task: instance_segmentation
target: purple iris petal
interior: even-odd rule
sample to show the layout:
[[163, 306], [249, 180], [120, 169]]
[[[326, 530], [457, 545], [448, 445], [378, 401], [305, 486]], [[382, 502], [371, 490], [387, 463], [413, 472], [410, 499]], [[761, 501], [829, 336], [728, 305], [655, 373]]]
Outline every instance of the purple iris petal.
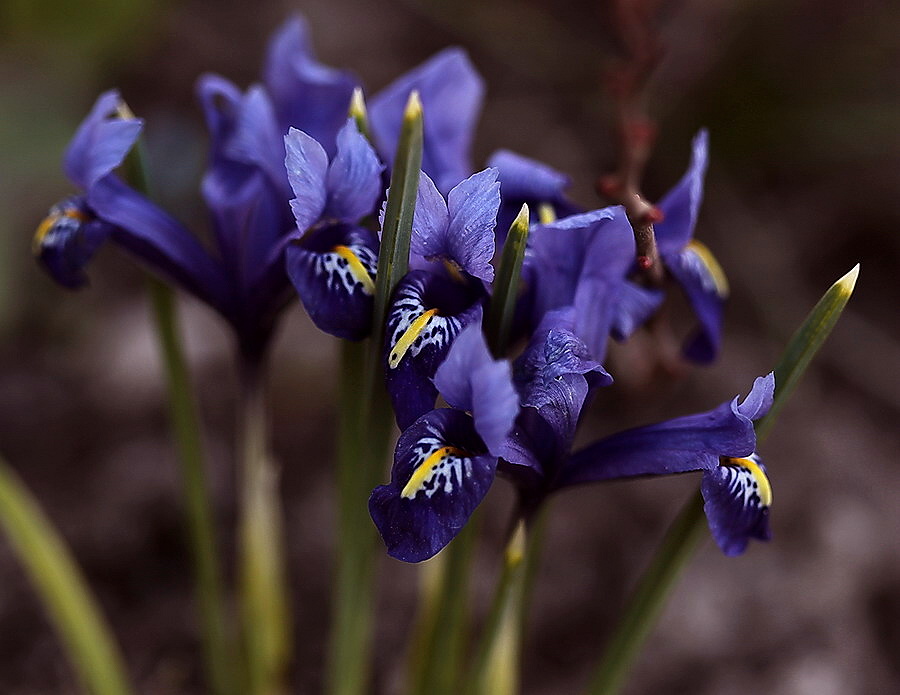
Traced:
[[758, 457], [754, 455], [742, 460], [723, 460], [723, 464], [712, 470], [704, 473], [701, 485], [701, 492], [705, 501], [704, 508], [713, 537], [725, 555], [734, 556], [742, 554], [751, 538], [766, 541], [770, 540], [769, 511], [771, 500], [771, 491], [765, 469]]
[[767, 414], [772, 407], [776, 385], [774, 371], [765, 376], [757, 377], [750, 392], [744, 400], [738, 404], [737, 408], [740, 415], [750, 420], [758, 420]]
[[289, 245], [285, 251], [287, 272], [297, 291], [310, 317], [318, 328], [332, 335], [349, 340], [361, 340], [369, 334], [372, 318], [374, 278], [376, 272], [379, 243], [376, 233], [363, 228], [342, 223], [311, 230], [300, 240]]
[[[450, 218], [446, 202], [430, 177], [425, 172], [420, 172], [410, 245], [410, 249], [414, 254], [427, 258], [437, 257], [447, 253], [446, 234]], [[383, 214], [379, 224], [383, 228]]]
[[[600, 440], [574, 455], [567, 463], [559, 481], [559, 488], [574, 484], [618, 478], [678, 473], [696, 470], [714, 470], [721, 456], [740, 458], [753, 454], [755, 446], [755, 434], [752, 420], [742, 413], [739, 398], [708, 412], [681, 417], [661, 423], [625, 431]], [[765, 393], [771, 390], [773, 381], [767, 378], [755, 382], [754, 387], [745, 402], [755, 404], [765, 397]], [[756, 414], [763, 412], [759, 408], [746, 406]]]
[[664, 220], [654, 226], [657, 241], [660, 253], [666, 262], [668, 255], [678, 252], [685, 247], [693, 236], [703, 195], [703, 183], [708, 161], [708, 135], [706, 130], [701, 130], [695, 137], [692, 144], [692, 156], [688, 169], [677, 185], [659, 202], [658, 206], [664, 215]]
[[726, 292], [704, 260], [705, 253], [699, 254], [692, 243], [678, 253], [669, 256], [666, 260], [667, 268], [680, 285], [688, 300], [699, 323], [698, 329], [685, 345], [684, 351], [686, 356], [693, 361], [702, 364], [712, 362], [719, 352]]
[[71, 289], [83, 287], [88, 281], [84, 268], [113, 230], [112, 226], [95, 217], [82, 197], [72, 197], [53, 206], [39, 228], [35, 238], [35, 251], [40, 262], [56, 282]]
[[335, 152], [335, 137], [345, 121], [353, 89], [357, 86], [358, 80], [349, 72], [328, 67], [315, 60], [306, 23], [298, 14], [282, 25], [270, 42], [264, 73], [266, 86], [272, 96], [278, 120], [280, 135], [286, 133], [289, 127], [294, 127], [307, 133], [321, 144], [329, 155]]
[[369, 110], [370, 122], [384, 160], [393, 161], [402, 123], [402, 115], [410, 93], [418, 90], [424, 111], [424, 144], [422, 169], [435, 181], [439, 190], [445, 193], [472, 172], [470, 153], [475, 124], [481, 105], [484, 89], [483, 83], [463, 50], [451, 47], [439, 53], [423, 64], [401, 77], [373, 98]]
[[406, 275], [395, 290], [386, 323], [386, 384], [393, 404], [398, 426], [403, 430], [420, 416], [434, 407], [437, 391], [432, 381], [438, 367], [444, 360], [453, 341], [462, 329], [481, 317], [484, 291], [480, 283], [458, 281], [422, 270], [413, 270]]
[[659, 290], [644, 287], [630, 281], [626, 281], [620, 286], [618, 300], [613, 309], [611, 332], [612, 336], [620, 341], [628, 338], [654, 314], [664, 300], [664, 293]]
[[283, 135], [279, 130], [271, 101], [263, 88], [256, 86], [249, 89], [238, 105], [233, 131], [224, 147], [223, 153], [232, 160], [254, 166], [265, 173], [274, 187], [287, 192], [284, 163], [285, 152]]
[[327, 181], [328, 157], [324, 149], [314, 138], [292, 127], [285, 138], [287, 176], [295, 197], [290, 203], [300, 235], [320, 219], [325, 209], [327, 197]]
[[428, 412], [402, 433], [397, 444], [390, 483], [374, 489], [369, 501], [370, 513], [392, 557], [407, 562], [419, 562], [432, 557], [458, 534], [487, 493], [493, 481], [497, 459], [489, 454], [474, 427], [472, 418], [459, 410], [440, 409]]
[[436, 371], [434, 385], [452, 408], [471, 412], [476, 430], [491, 452], [496, 454], [510, 430], [518, 412], [518, 397], [512, 383], [510, 365], [506, 360], [493, 360], [482, 332], [480, 322], [476, 322], [463, 329], [453, 343], [445, 360]]
[[364, 136], [360, 134], [354, 119], [348, 119], [344, 126], [339, 132], [337, 138], [337, 154], [329, 166], [327, 174], [327, 189], [328, 193], [325, 215], [346, 222], [357, 222], [374, 211], [382, 190], [381, 172], [385, 169], [378, 159], [374, 150]]
[[118, 91], [112, 90], [104, 93], [97, 99], [90, 113], [80, 125], [69, 145], [64, 156], [64, 168], [68, 177], [77, 185], [87, 191], [98, 181], [122, 164], [127, 154], [137, 141], [143, 126], [143, 121], [137, 118], [123, 119], [117, 115], [117, 109], [122, 102]]
[[228, 313], [231, 302], [231, 291], [220, 266], [207, 252], [197, 239], [173, 217], [113, 176], [107, 176], [100, 180], [88, 191], [87, 202], [96, 215], [116, 227], [112, 238], [156, 271], [172, 280], [224, 313]]
[[491, 283], [494, 276], [493, 266], [489, 265], [495, 250], [494, 230], [500, 202], [500, 185], [497, 181], [498, 171], [494, 169], [486, 169], [467, 178], [452, 189], [448, 196], [448, 209], [450, 217], [447, 233], [448, 256], [470, 275]]

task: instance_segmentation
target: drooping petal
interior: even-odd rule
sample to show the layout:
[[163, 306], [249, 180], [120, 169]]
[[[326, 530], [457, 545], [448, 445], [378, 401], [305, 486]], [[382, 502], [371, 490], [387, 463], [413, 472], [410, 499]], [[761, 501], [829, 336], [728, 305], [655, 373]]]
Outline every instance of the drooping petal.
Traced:
[[537, 201], [553, 203], [563, 198], [565, 190], [570, 184], [570, 177], [538, 161], [507, 150], [498, 150], [488, 159], [488, 166], [498, 168], [503, 198], [512, 198], [524, 201]]
[[750, 538], [766, 541], [770, 540], [769, 511], [772, 500], [772, 491], [765, 469], [757, 456], [753, 455], [740, 459], [722, 459], [722, 464], [713, 470], [704, 473], [701, 485], [701, 492], [705, 501], [704, 508], [713, 537], [723, 552], [730, 557], [744, 553]]
[[368, 141], [359, 131], [353, 118], [348, 120], [337, 136], [337, 153], [327, 171], [327, 201], [324, 215], [341, 221], [355, 223], [374, 211], [382, 191], [381, 173], [384, 168]]
[[159, 274], [170, 279], [228, 316], [231, 308], [232, 293], [221, 267], [207, 252], [197, 239], [179, 222], [145, 197], [131, 189], [115, 176], [110, 174], [93, 185], [87, 196], [87, 205], [97, 216], [114, 226], [113, 239]]
[[679, 473], [697, 470], [713, 470], [718, 464], [720, 456], [739, 458], [749, 456], [755, 448], [755, 436], [752, 421], [738, 413], [738, 398], [709, 412], [681, 417], [653, 425], [627, 430], [601, 440], [576, 453], [566, 464], [560, 476], [559, 486], [619, 478]]
[[335, 152], [335, 137], [345, 121], [353, 89], [359, 84], [353, 73], [328, 67], [315, 60], [306, 23], [301, 16], [296, 15], [283, 24], [270, 42], [264, 73], [265, 84], [272, 96], [282, 136], [291, 126], [304, 131], [321, 144], [329, 156]]
[[321, 218], [325, 208], [327, 197], [327, 183], [328, 159], [326, 152], [314, 138], [295, 128], [291, 128], [285, 138], [286, 157], [285, 162], [289, 182], [295, 197], [290, 203], [300, 235]]
[[493, 481], [497, 459], [489, 454], [475, 430], [472, 419], [460, 410], [438, 409], [425, 414], [401, 434], [397, 444], [390, 483], [374, 489], [369, 501], [370, 513], [392, 557], [407, 562], [419, 562], [432, 557], [456, 536], [487, 493]]
[[87, 191], [99, 180], [121, 165], [129, 151], [138, 139], [143, 126], [143, 120], [135, 118], [122, 119], [116, 112], [122, 102], [118, 92], [112, 89], [100, 95], [89, 114], [80, 125], [68, 146], [64, 156], [64, 168], [68, 177], [77, 185]]
[[490, 451], [496, 455], [510, 430], [518, 412], [518, 397], [512, 382], [510, 364], [505, 360], [494, 360], [490, 353], [479, 322], [475, 322], [462, 330], [453, 343], [444, 361], [437, 370], [434, 379], [435, 385], [448, 404], [457, 409], [471, 412], [476, 430]]
[[728, 292], [728, 287], [720, 267], [706, 247], [695, 241], [691, 241], [683, 250], [664, 258], [667, 268], [681, 287], [689, 302], [698, 321], [698, 329], [685, 345], [684, 354], [692, 361], [703, 364], [711, 362], [717, 357], [720, 348], [724, 307]]
[[490, 262], [494, 254], [495, 245], [494, 230], [500, 202], [500, 185], [497, 181], [498, 171], [494, 169], [486, 169], [467, 178], [452, 189], [448, 196], [449, 223], [447, 229], [447, 249], [450, 260], [455, 261], [466, 273], [490, 283], [495, 275]]
[[422, 169], [435, 181], [439, 190], [445, 193], [472, 172], [470, 152], [476, 119], [480, 110], [484, 89], [482, 80], [475, 70], [464, 51], [458, 48], [449, 48], [437, 54], [426, 62], [398, 79], [374, 97], [371, 101], [369, 110], [370, 122], [384, 160], [392, 163], [398, 142], [404, 109], [410, 93], [418, 90], [424, 111], [424, 144]]
[[687, 171], [677, 185], [665, 195], [658, 205], [664, 216], [662, 221], [654, 225], [655, 234], [661, 256], [677, 252], [685, 247], [693, 236], [703, 195], [703, 183], [708, 161], [708, 132], [702, 129], [695, 137], [692, 143], [692, 156]]
[[88, 281], [85, 268], [93, 256], [112, 231], [112, 226], [95, 217], [82, 197], [73, 197], [54, 205], [36, 231], [33, 244], [33, 250], [40, 263], [56, 282], [70, 289], [76, 289], [86, 285]]
[[613, 309], [611, 335], [617, 340], [624, 340], [628, 338], [654, 314], [664, 300], [664, 293], [660, 290], [644, 287], [627, 280], [620, 287], [618, 299]]
[[307, 312], [318, 328], [332, 335], [349, 340], [360, 340], [367, 336], [371, 327], [374, 293], [374, 280], [376, 272], [379, 243], [376, 234], [365, 228], [343, 224], [337, 224], [313, 230], [302, 239], [289, 245], [285, 251], [287, 272], [296, 289]]
[[395, 290], [386, 323], [386, 385], [393, 404], [398, 425], [402, 430], [434, 407], [437, 391], [432, 381], [438, 367], [444, 360], [453, 341], [463, 328], [481, 317], [484, 292], [479, 283], [461, 283], [443, 276], [415, 269], [406, 275]]

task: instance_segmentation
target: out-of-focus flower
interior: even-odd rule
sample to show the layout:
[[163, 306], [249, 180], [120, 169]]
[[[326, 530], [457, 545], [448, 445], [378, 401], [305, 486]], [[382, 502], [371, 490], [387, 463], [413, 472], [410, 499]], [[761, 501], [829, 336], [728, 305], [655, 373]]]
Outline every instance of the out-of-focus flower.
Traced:
[[386, 544], [390, 555], [405, 562], [418, 562], [432, 557], [457, 535], [488, 491], [494, 478], [500, 450], [518, 410], [517, 396], [511, 381], [509, 363], [491, 358], [481, 330], [479, 321], [461, 332], [435, 376], [435, 383], [450, 407], [431, 410], [420, 417], [400, 435], [396, 448], [390, 483], [374, 489], [369, 501], [370, 513]]

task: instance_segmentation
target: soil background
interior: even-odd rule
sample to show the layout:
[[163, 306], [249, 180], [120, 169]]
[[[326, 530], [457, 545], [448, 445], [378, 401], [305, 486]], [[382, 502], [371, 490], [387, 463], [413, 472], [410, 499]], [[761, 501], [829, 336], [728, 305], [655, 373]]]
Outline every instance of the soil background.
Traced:
[[[663, 38], [667, 51], [655, 79], [649, 106], [661, 129], [643, 186], [652, 200], [674, 185], [687, 163], [690, 139], [700, 126], [711, 130], [711, 162], [697, 236], [718, 254], [733, 287], [721, 359], [709, 369], [686, 369], [676, 376], [659, 369], [654, 346], [644, 334], [612, 352], [609, 365], [617, 384], [599, 394], [581, 432], [585, 441], [625, 427], [706, 409], [747, 390], [754, 377], [770, 371], [788, 337], [826, 287], [860, 261], [858, 289], [837, 329], [806, 376], [762, 451], [774, 486], [773, 539], [729, 560], [707, 539], [684, 574], [626, 688], [627, 693], [827, 695], [900, 692], [900, 427], [900, 325], [897, 320], [900, 252], [900, 5], [890, 0], [687, 1], [664, 3]], [[66, 142], [100, 90], [118, 85], [134, 111], [147, 119], [152, 172], [161, 196], [180, 218], [204, 227], [197, 187], [206, 153], [202, 119], [192, 93], [197, 75], [212, 70], [245, 86], [258, 78], [268, 35], [294, 10], [305, 13], [322, 62], [355, 70], [370, 94], [447, 44], [463, 45], [487, 81], [487, 96], [474, 150], [478, 166], [500, 146], [539, 159], [573, 176], [572, 196], [586, 207], [599, 205], [592, 184], [615, 160], [602, 74], [615, 52], [608, 4], [579, 1], [491, 0], [376, 2], [372, 0], [238, 1], [2, 0], [0, 21], [0, 451], [24, 478], [73, 549], [120, 641], [139, 693], [204, 693], [181, 519], [177, 470], [168, 432], [159, 362], [139, 269], [115, 248], [104, 249], [91, 269], [92, 287], [73, 294], [54, 286], [29, 257], [32, 231], [51, 204], [71, 191], [58, 166]], [[681, 504], [699, 483], [694, 475], [583, 488], [555, 500], [525, 648], [523, 690], [528, 695], [579, 693], [632, 585]], [[274, 452], [281, 463], [296, 636], [292, 692], [320, 693], [334, 550], [333, 444], [337, 366], [335, 341], [315, 331], [296, 302], [286, 311], [272, 360], [269, 385]], [[204, 306], [182, 296], [181, 316], [202, 411], [219, 527], [229, 561], [235, 516], [232, 448], [236, 386], [229, 332]], [[0, 694], [75, 693], [78, 688], [46, 618], [6, 541], [0, 538]], [[415, 606], [417, 570], [384, 557], [372, 693], [400, 693], [406, 642]], [[491, 493], [474, 589], [476, 610], [483, 611], [493, 583], [511, 491], [499, 484]]]

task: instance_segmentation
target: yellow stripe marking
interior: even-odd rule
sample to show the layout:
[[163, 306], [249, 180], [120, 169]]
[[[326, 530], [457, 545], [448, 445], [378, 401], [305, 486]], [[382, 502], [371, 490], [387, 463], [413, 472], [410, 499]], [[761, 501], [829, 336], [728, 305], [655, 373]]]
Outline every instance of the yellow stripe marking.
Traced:
[[750, 458], [731, 458], [728, 465], [735, 465], [749, 470], [758, 484], [759, 490], [760, 501], [763, 506], [767, 507], [771, 506], [773, 496], [770, 483], [766, 475], [758, 464]]
[[349, 246], [341, 245], [333, 247], [332, 251], [344, 259], [348, 262], [350, 271], [354, 278], [363, 285], [363, 291], [369, 295], [373, 295], [375, 290], [375, 285], [371, 277], [363, 264]]
[[425, 461], [416, 468], [401, 493], [401, 497], [412, 499], [422, 487], [425, 481], [443, 457], [448, 456], [457, 456], [461, 458], [466, 458], [468, 454], [464, 451], [455, 447], [445, 446], [438, 449], [426, 458]]
[[406, 353], [429, 322], [432, 317], [437, 313], [437, 309], [429, 309], [413, 321], [397, 342], [389, 354], [388, 361], [389, 368], [393, 369], [397, 367]]
[[695, 253], [709, 272], [712, 278], [717, 292], [720, 297], [724, 298], [729, 295], [729, 286], [727, 278], [721, 266], [713, 254], [707, 246], [696, 240], [692, 240], [688, 243], [687, 248]]
[[32, 251], [34, 255], [39, 255], [45, 238], [58, 221], [64, 217], [75, 219], [85, 223], [88, 220], [87, 216], [79, 210], [73, 208], [68, 209], [61, 213], [53, 213], [44, 218], [38, 227], [33, 238], [32, 247]]
[[540, 224], [549, 224], [555, 222], [557, 218], [553, 206], [548, 203], [541, 203], [538, 208], [538, 216]]

